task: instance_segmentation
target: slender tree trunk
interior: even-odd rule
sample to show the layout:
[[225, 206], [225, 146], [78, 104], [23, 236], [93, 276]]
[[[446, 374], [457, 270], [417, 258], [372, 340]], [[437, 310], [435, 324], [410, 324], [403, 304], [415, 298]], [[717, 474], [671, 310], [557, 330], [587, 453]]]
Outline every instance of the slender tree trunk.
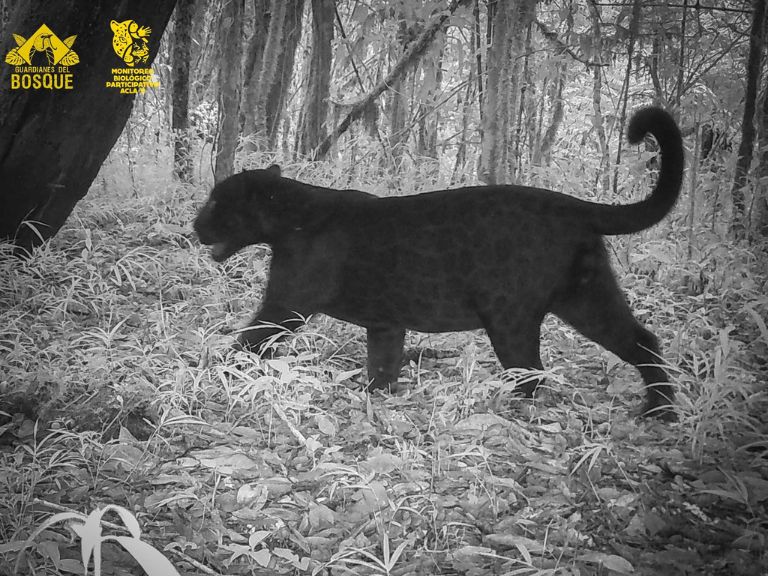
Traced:
[[764, 29], [766, 10], [766, 0], [753, 0], [753, 18], [750, 35], [750, 45], [747, 64], [747, 75], [745, 101], [742, 123], [741, 140], [739, 147], [732, 191], [733, 207], [733, 216], [731, 231], [736, 238], [744, 238], [748, 227], [745, 203], [745, 189], [747, 185], [748, 174], [753, 155], [755, 134], [755, 118], [757, 90], [761, 70], [764, 41]]
[[469, 120], [473, 91], [475, 88], [474, 71], [474, 67], [470, 66], [470, 74], [467, 83], [467, 89], [463, 101], [459, 94], [457, 105], [460, 105], [462, 110], [461, 117], [461, 129], [453, 171], [451, 178], [451, 182], [462, 182], [465, 180], [464, 176], [466, 163], [467, 149], [467, 136], [469, 125]]
[[173, 57], [172, 80], [172, 125], [174, 141], [174, 175], [183, 182], [188, 183], [192, 181], [192, 159], [190, 155], [189, 120], [189, 70], [191, 55], [191, 35], [192, 17], [194, 9], [194, 0], [178, 0], [172, 50]]
[[604, 193], [608, 193], [610, 189], [610, 155], [603, 120], [601, 105], [602, 81], [602, 41], [600, 25], [601, 16], [595, 0], [590, 0], [588, 3], [592, 27], [593, 43], [597, 62], [592, 66], [593, 70], [592, 100], [593, 110], [593, 125], [596, 132], [601, 153], [597, 179]]
[[333, 0], [312, 0], [313, 34], [312, 50], [307, 89], [298, 132], [299, 138], [298, 153], [303, 156], [314, 157], [314, 151], [326, 135], [326, 121], [328, 114], [328, 101], [330, 85], [330, 73], [332, 61], [332, 46], [334, 27], [334, 11]]
[[686, 30], [688, 11], [688, 0], [683, 0], [681, 13], [680, 28], [680, 39], [678, 57], [678, 74], [675, 93], [672, 105], [674, 109], [679, 109], [680, 103], [685, 89], [686, 61], [685, 53], [686, 41]]
[[[481, 120], [484, 108], [483, 65], [482, 57], [479, 0], [474, 0], [472, 8], [473, 14], [473, 48], [475, 52], [475, 73], [477, 85], [477, 93], [478, 107]], [[488, 18], [490, 21], [490, 4]], [[480, 128], [482, 131], [482, 121]]]
[[516, 79], [518, 85], [516, 89], [518, 96], [515, 136], [514, 141], [514, 155], [510, 167], [511, 173], [515, 175], [515, 180], [521, 171], [523, 164], [523, 152], [527, 138], [529, 155], [534, 146], [536, 92], [537, 88], [530, 73], [530, 56], [532, 52], [532, 23], [535, 0], [520, 3], [519, 25], [523, 27], [520, 32], [525, 32], [525, 42], [520, 47], [521, 51], [515, 61], [523, 62], [517, 75], [512, 77]]
[[557, 77], [551, 87], [549, 98], [552, 108], [551, 121], [542, 138], [540, 147], [538, 149], [538, 154], [534, 159], [534, 165], [540, 166], [544, 165], [548, 166], [551, 161], [551, 152], [564, 116], [564, 104], [563, 93], [566, 82], [567, 74], [567, 64], [564, 59], [558, 64]]
[[755, 211], [754, 218], [756, 235], [763, 239], [768, 238], [768, 75], [765, 75], [765, 81], [762, 93], [762, 103], [759, 128], [759, 139], [761, 152], [758, 173], [757, 185], [755, 193]]
[[602, 71], [600, 65], [593, 65], [593, 87], [592, 91], [593, 117], [593, 123], [597, 136], [600, 152], [600, 161], [597, 178], [603, 192], [608, 193], [610, 189], [610, 153], [603, 120], [601, 102], [602, 80]]
[[[638, 36], [639, 25], [641, 10], [641, 0], [633, 0], [633, 7], [629, 33], [629, 41], [627, 49], [627, 64], [624, 81], [621, 94], [621, 109], [619, 126], [621, 135], [623, 134], [626, 121], [626, 112], [628, 97], [629, 85], [631, 74], [635, 43]], [[619, 138], [616, 155], [613, 180], [613, 194], [617, 196], [618, 188], [618, 170], [621, 160], [623, 139]]]
[[665, 97], [659, 74], [660, 64], [662, 60], [662, 29], [657, 29], [653, 37], [651, 45], [651, 53], [649, 59], [649, 64], [648, 68], [651, 81], [654, 87], [655, 99], [658, 102], [663, 102]]
[[689, 260], [693, 257], [693, 247], [695, 228], [696, 204], [696, 198], [698, 187], [698, 168], [700, 163], [701, 137], [701, 126], [698, 113], [694, 113], [695, 122], [694, 127], [694, 143], [693, 156], [689, 173], [689, 188], [690, 192], [689, 196], [688, 219], [688, 237], [687, 256]]
[[225, 0], [220, 31], [223, 49], [218, 78], [219, 90], [219, 133], [214, 174], [215, 181], [219, 182], [233, 174], [235, 156], [239, 132], [239, 107], [242, 82], [242, 18], [244, 10], [244, 0]]
[[[148, 65], [157, 53], [162, 35], [173, 11], [175, 0], [116, 0], [112, 2], [70, 3], [65, 11], [46, 0], [28, 0], [18, 7], [6, 29], [29, 39], [44, 22], [62, 41], [75, 35], [71, 50], [80, 56], [82, 62], [69, 66], [74, 88], [70, 90], [9, 90], [14, 66], [0, 66], [0, 82], [3, 92], [0, 105], [0, 238], [10, 239], [20, 248], [27, 250], [56, 234], [78, 201], [86, 195], [103, 162], [118, 138], [131, 112], [134, 96], [105, 86], [112, 78], [112, 68], [119, 67], [122, 62], [111, 48], [113, 35], [109, 23], [138, 18], [140, 25], [151, 27]], [[3, 37], [4, 56], [15, 45], [13, 37]]]
[[438, 159], [437, 143], [438, 129], [440, 122], [440, 112], [438, 106], [438, 96], [441, 92], [442, 76], [443, 47], [441, 42], [438, 53], [438, 57], [433, 61], [425, 61], [423, 67], [424, 82], [428, 85], [428, 89], [419, 108], [419, 130], [417, 142], [419, 155], [434, 159]]

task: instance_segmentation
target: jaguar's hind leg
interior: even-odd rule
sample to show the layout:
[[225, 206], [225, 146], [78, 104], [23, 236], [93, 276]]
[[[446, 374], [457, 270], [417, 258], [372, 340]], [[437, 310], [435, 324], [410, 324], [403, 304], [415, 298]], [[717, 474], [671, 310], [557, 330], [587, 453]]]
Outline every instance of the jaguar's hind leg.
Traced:
[[236, 347], [249, 351], [262, 354], [266, 345], [283, 338], [290, 333], [295, 331], [305, 324], [304, 319], [298, 314], [278, 305], [265, 304], [250, 322], [247, 328], [238, 335]]
[[402, 363], [405, 329], [388, 327], [368, 327], [367, 332], [368, 364], [368, 377], [370, 381], [369, 389], [384, 389], [397, 382]]
[[[490, 339], [495, 352], [501, 364], [504, 369], [519, 368], [537, 370], [542, 370], [542, 365], [540, 357], [540, 328], [542, 315], [520, 308], [516, 308], [511, 303], [507, 310], [495, 310], [491, 313], [481, 315], [485, 329]], [[543, 378], [527, 379], [516, 387], [515, 391], [527, 397], [531, 397], [538, 386], [544, 382]]]
[[567, 322], [584, 335], [633, 365], [638, 369], [645, 383], [646, 400], [642, 413], [669, 420], [675, 417], [672, 405], [674, 390], [665, 371], [659, 366], [662, 362], [656, 337], [635, 319], [614, 277], [604, 251], [590, 253], [576, 263], [569, 288], [561, 293], [553, 304], [551, 311]]

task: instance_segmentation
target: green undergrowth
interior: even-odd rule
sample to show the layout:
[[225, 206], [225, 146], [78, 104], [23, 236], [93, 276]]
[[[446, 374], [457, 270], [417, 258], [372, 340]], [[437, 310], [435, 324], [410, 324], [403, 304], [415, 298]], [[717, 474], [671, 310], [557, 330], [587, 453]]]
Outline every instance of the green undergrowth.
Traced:
[[[166, 185], [150, 192], [103, 191], [82, 202], [59, 235], [24, 261], [15, 259], [6, 247], [0, 256], [0, 573], [10, 573], [24, 540], [52, 514], [119, 506], [131, 511], [140, 522], [144, 540], [162, 552], [182, 574], [623, 574], [762, 574], [767, 565], [768, 442], [765, 383], [768, 340], [764, 262], [754, 253], [706, 236], [688, 258], [689, 240], [666, 229], [613, 244], [618, 275], [638, 318], [660, 337], [678, 395], [679, 422], [669, 424], [635, 418], [643, 396], [635, 370], [550, 317], [542, 328], [542, 352], [548, 383], [532, 402], [511, 396], [512, 382], [526, 373], [503, 375], [483, 332], [408, 336], [402, 392], [370, 394], [362, 390], [366, 338], [360, 328], [318, 316], [301, 333], [277, 345], [271, 360], [231, 350], [232, 337], [258, 306], [268, 272], [268, 250], [254, 246], [217, 266], [191, 233], [190, 222], [207, 191]], [[38, 574], [68, 573], [81, 554], [64, 530], [52, 525], [41, 532], [23, 560], [24, 570]], [[120, 573], [135, 562], [121, 547], [105, 542], [102, 573]], [[288, 165], [287, 172], [315, 182], [342, 186], [337, 171]]]

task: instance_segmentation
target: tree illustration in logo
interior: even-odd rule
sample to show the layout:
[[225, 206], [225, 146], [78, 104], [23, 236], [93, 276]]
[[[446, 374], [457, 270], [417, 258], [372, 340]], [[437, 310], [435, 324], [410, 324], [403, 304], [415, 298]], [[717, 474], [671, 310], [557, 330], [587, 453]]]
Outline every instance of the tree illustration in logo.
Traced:
[[48, 66], [60, 65], [65, 66], [71, 66], [79, 63], [79, 57], [76, 52], [71, 49], [76, 39], [76, 35], [71, 36], [62, 41], [44, 24], [28, 39], [16, 34], [12, 34], [18, 46], [9, 51], [5, 59], [6, 63], [16, 66], [33, 64], [33, 58], [39, 53], [45, 54]]

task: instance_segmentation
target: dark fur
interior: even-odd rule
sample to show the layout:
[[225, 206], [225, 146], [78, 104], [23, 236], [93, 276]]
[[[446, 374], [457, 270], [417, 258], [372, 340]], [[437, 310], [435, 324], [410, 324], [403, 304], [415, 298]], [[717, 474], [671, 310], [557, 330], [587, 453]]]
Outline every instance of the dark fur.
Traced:
[[[320, 312], [365, 327], [368, 335], [368, 373], [374, 387], [384, 387], [398, 379], [406, 328], [430, 333], [485, 328], [503, 367], [540, 368], [539, 327], [546, 313], [553, 313], [639, 369], [646, 385], [647, 400], [643, 411], [671, 416], [672, 388], [664, 371], [656, 366], [660, 361], [657, 339], [634, 319], [610, 267], [602, 235], [634, 233], [656, 224], [671, 210], [678, 196], [682, 179], [683, 151], [680, 133], [672, 118], [660, 109], [646, 108], [634, 115], [629, 126], [629, 142], [638, 143], [648, 132], [655, 136], [661, 148], [662, 168], [653, 194], [637, 204], [616, 206], [591, 203], [548, 190], [507, 185], [453, 189], [401, 197], [379, 198], [360, 191], [321, 188], [282, 177], [278, 167], [242, 172], [216, 185], [193, 225], [202, 243], [213, 245], [213, 258], [220, 262], [249, 244], [271, 244], [273, 253], [269, 283], [262, 307], [250, 324], [261, 328], [241, 333], [239, 343], [255, 350], [279, 331], [278, 327], [263, 328], [264, 322], [294, 329], [302, 324], [298, 317]], [[535, 381], [522, 390], [530, 395], [536, 387]]]

